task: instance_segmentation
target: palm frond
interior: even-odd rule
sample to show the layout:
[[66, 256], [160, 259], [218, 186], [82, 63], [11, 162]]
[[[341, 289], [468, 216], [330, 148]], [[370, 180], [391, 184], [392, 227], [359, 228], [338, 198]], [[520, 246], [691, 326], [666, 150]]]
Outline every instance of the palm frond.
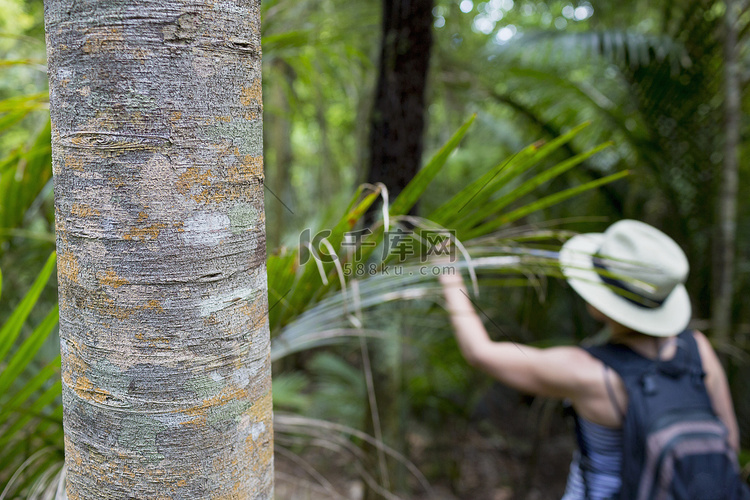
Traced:
[[504, 45], [493, 45], [488, 51], [490, 56], [501, 58], [521, 57], [529, 53], [529, 46], [535, 46], [536, 51], [544, 51], [545, 56], [560, 61], [584, 60], [591, 57], [600, 57], [606, 60], [633, 68], [647, 66], [655, 62], [668, 62], [678, 72], [683, 68], [690, 68], [693, 63], [690, 55], [684, 44], [665, 34], [653, 35], [631, 31], [615, 30], [575, 32], [547, 30], [526, 33]]

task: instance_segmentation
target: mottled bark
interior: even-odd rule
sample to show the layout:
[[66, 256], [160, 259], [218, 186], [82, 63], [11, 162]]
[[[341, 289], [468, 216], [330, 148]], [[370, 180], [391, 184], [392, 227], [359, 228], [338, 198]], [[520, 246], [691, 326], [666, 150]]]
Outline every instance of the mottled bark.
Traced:
[[724, 153], [722, 173], [718, 199], [717, 237], [714, 246], [714, 294], [712, 302], [712, 329], [716, 338], [723, 342], [730, 341], [731, 316], [734, 288], [735, 262], [735, 250], [737, 219], [737, 192], [739, 180], [740, 124], [741, 112], [741, 89], [739, 69], [739, 50], [737, 36], [737, 25], [741, 9], [739, 0], [727, 0], [724, 27], [724, 75], [725, 79], [724, 128]]
[[261, 72], [259, 2], [129, 1], [47, 0], [45, 4], [55, 186], [67, 493], [69, 499], [176, 498], [191, 499], [272, 498], [272, 418], [263, 200]]
[[432, 40], [433, 0], [383, 0], [383, 23], [379, 75], [371, 117], [369, 182], [384, 182], [388, 188], [392, 200], [403, 189], [419, 170], [423, 147], [425, 92]]

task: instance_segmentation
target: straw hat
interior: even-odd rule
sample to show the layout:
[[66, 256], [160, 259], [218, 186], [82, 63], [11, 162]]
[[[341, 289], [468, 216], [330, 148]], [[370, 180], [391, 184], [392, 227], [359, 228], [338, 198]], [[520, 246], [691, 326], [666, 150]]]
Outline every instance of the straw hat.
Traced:
[[689, 264], [683, 251], [670, 237], [650, 225], [634, 220], [622, 220], [613, 224], [603, 233], [591, 233], [575, 236], [564, 244], [560, 253], [561, 268], [568, 282], [582, 298], [611, 319], [629, 328], [648, 335], [662, 337], [675, 335], [685, 329], [691, 317], [691, 304], [684, 284], [689, 271]]

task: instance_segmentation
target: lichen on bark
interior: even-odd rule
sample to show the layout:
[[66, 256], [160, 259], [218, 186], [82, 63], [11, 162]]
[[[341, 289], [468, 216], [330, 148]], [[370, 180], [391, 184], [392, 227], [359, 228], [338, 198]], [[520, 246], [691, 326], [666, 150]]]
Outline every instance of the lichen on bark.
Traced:
[[263, 205], [261, 66], [259, 2], [45, 0], [55, 190], [64, 418], [68, 498], [273, 498], [272, 416]]

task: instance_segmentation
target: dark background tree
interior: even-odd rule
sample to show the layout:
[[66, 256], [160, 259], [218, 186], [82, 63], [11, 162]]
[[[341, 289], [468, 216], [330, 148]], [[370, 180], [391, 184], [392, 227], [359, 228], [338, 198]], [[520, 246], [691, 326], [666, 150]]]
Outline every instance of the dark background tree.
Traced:
[[425, 126], [425, 107], [427, 80], [432, 42], [433, 0], [383, 0], [381, 44], [377, 82], [370, 120], [371, 125], [369, 150], [370, 154], [367, 181], [371, 183], [382, 182], [388, 189], [391, 198], [395, 198], [414, 176], [421, 166], [423, 147], [423, 133]]

